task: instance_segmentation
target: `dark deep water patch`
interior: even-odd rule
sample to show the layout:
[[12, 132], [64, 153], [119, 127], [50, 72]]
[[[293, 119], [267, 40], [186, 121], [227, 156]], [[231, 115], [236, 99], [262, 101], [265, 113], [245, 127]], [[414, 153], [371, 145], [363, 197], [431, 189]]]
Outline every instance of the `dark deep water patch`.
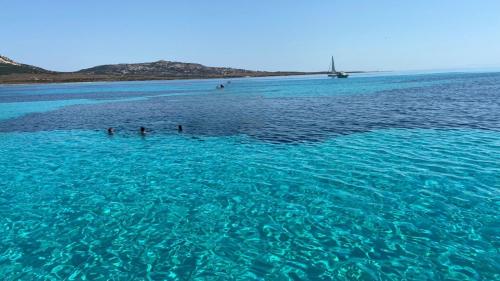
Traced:
[[[475, 74], [468, 76], [449, 79], [434, 77], [429, 79], [438, 83], [426, 86], [414, 86], [378, 91], [374, 93], [353, 92], [349, 94], [320, 96], [297, 96], [293, 95], [267, 96], [265, 87], [245, 95], [233, 95], [228, 93], [196, 94], [197, 90], [190, 95], [151, 97], [167, 92], [148, 92], [149, 98], [142, 100], [109, 102], [105, 103], [67, 106], [53, 111], [41, 113], [34, 113], [0, 122], [0, 132], [27, 132], [83, 129], [104, 130], [108, 127], [115, 127], [120, 134], [133, 134], [143, 125], [155, 134], [175, 133], [177, 124], [183, 124], [185, 134], [205, 136], [224, 136], [244, 134], [260, 140], [279, 142], [320, 141], [334, 135], [393, 128], [428, 128], [449, 129], [466, 128], [473, 129], [500, 130], [500, 75], [484, 74]], [[94, 94], [83, 95], [89, 98], [141, 97], [139, 93]], [[425, 80], [421, 76], [407, 80], [409, 84]], [[41, 97], [42, 101], [54, 96], [49, 94]], [[237, 84], [233, 90], [237, 91]], [[82, 95], [75, 95], [82, 99]]]

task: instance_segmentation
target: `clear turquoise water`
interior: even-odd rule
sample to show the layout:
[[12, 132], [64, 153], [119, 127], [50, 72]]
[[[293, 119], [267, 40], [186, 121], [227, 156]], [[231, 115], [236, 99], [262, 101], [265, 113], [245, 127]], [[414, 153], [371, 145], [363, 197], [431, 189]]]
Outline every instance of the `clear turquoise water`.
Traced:
[[[457, 73], [397, 76], [381, 75], [354, 77], [345, 81], [313, 77], [234, 80], [223, 92], [212, 89], [219, 81], [128, 82], [0, 87], [0, 274], [3, 280], [500, 280], [500, 73], [471, 74]], [[136, 132], [138, 124], [151, 130], [146, 137], [139, 137]], [[109, 138], [103, 131], [109, 126], [117, 127], [117, 134]], [[175, 132], [176, 124], [184, 124], [184, 134]]]

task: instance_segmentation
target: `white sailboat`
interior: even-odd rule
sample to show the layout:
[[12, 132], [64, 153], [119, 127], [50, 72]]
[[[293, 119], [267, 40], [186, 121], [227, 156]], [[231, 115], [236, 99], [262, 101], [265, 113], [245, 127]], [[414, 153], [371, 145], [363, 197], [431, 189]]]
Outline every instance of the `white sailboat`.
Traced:
[[331, 67], [329, 71], [328, 77], [337, 78], [348, 78], [349, 74], [346, 73], [341, 71], [342, 72], [337, 72], [335, 68], [334, 59], [332, 55], [331, 62]]

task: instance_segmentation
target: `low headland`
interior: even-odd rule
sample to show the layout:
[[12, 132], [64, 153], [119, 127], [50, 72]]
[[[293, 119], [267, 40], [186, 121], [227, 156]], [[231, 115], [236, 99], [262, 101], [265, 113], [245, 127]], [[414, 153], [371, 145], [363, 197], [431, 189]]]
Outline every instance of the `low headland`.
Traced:
[[156, 80], [192, 79], [226, 78], [249, 77], [283, 76], [300, 75], [323, 74], [328, 72], [324, 72], [270, 71], [257, 71], [224, 67], [213, 67], [205, 66], [201, 64], [169, 61], [162, 60], [154, 62], [145, 63], [117, 64], [102, 65], [73, 72], [61, 72], [48, 70], [35, 66], [16, 62], [4, 56], [0, 56], [0, 84], [52, 83], [81, 82], [116, 81], [133, 81]]

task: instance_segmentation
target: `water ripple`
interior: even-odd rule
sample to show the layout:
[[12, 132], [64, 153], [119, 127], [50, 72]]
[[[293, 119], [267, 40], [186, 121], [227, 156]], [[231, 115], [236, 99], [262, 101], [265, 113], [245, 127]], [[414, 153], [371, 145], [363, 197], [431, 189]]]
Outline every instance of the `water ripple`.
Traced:
[[6, 280], [54, 279], [67, 280], [106, 280], [110, 277], [128, 280], [250, 279], [271, 280], [496, 280], [499, 274], [500, 164], [500, 136], [498, 132], [475, 130], [385, 130], [339, 137], [320, 143], [305, 143], [297, 145], [267, 144], [242, 136], [193, 139], [187, 136], [107, 137], [102, 133], [74, 131], [0, 134], [0, 275]]

